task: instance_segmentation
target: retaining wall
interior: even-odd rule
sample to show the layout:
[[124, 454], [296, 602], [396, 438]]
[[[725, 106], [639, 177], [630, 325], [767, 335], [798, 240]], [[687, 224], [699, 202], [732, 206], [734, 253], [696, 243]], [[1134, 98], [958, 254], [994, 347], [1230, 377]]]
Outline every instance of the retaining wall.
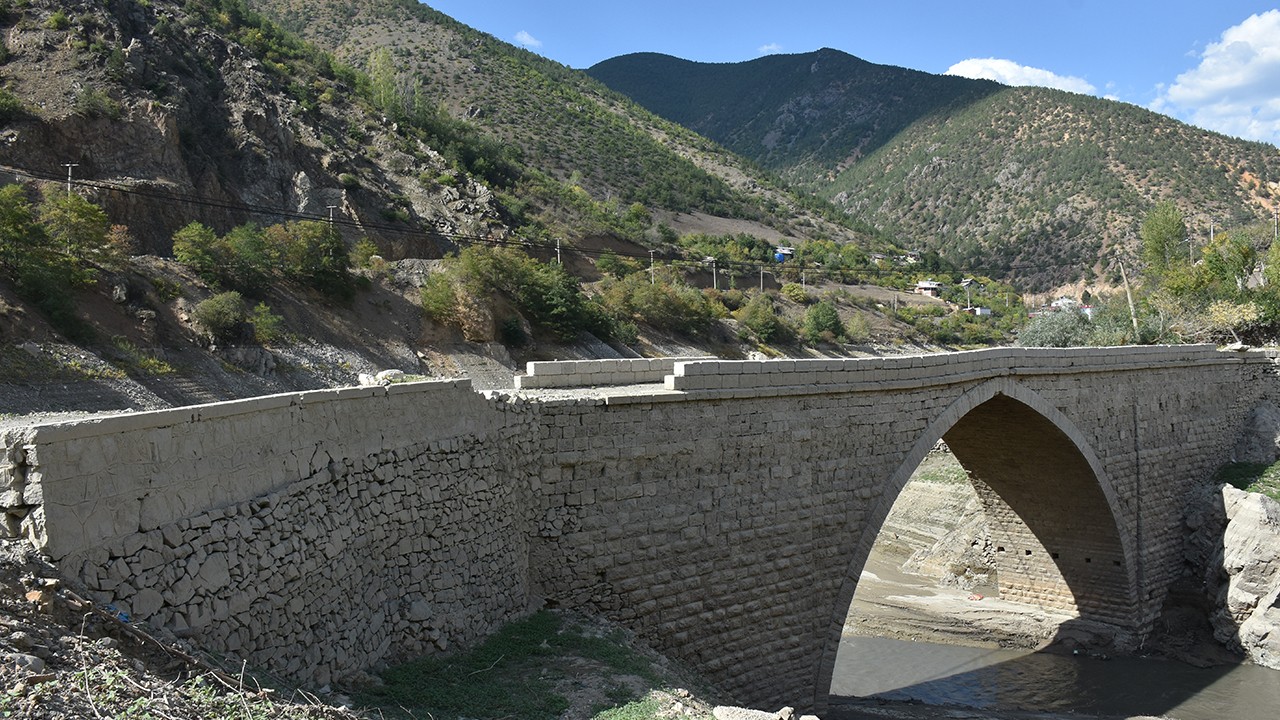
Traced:
[[527, 406], [485, 400], [462, 381], [294, 394], [41, 427], [26, 436], [23, 463], [10, 469], [23, 482], [25, 501], [40, 500], [21, 523], [28, 537], [87, 585], [99, 602], [110, 602], [136, 620], [196, 635], [204, 648], [231, 653], [297, 681], [317, 686], [386, 661], [473, 642], [526, 610], [531, 437]]

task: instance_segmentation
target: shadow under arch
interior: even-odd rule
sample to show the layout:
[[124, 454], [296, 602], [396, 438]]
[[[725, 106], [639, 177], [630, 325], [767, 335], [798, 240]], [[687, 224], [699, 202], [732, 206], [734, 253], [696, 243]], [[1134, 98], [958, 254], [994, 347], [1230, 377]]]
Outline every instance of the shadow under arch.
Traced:
[[896, 500], [913, 473], [939, 440], [946, 440], [957, 460], [968, 470], [988, 517], [993, 542], [997, 547], [997, 570], [1002, 598], [1077, 611], [1082, 618], [1097, 619], [1114, 626], [1136, 629], [1139, 624], [1137, 542], [1130, 526], [1134, 525], [1101, 463], [1080, 429], [1048, 400], [1010, 378], [996, 378], [967, 391], [927, 426], [885, 485], [879, 499], [860, 527], [850, 528], [857, 535], [848, 554], [848, 568], [829, 621], [815, 685], [817, 706], [824, 704], [831, 683], [845, 619], [870, 551]]

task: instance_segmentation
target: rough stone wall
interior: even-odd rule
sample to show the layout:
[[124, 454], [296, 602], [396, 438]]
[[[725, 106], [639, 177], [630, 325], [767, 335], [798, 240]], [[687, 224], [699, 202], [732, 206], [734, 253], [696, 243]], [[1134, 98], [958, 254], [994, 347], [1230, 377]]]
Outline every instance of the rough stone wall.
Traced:
[[285, 396], [104, 420], [97, 424], [40, 428], [29, 441], [26, 478], [44, 488], [43, 547], [86, 584], [98, 601], [114, 605], [137, 620], [197, 637], [203, 648], [227, 652], [291, 679], [318, 686], [387, 661], [472, 642], [527, 610], [530, 415], [522, 405], [484, 400], [465, 383], [448, 382]]

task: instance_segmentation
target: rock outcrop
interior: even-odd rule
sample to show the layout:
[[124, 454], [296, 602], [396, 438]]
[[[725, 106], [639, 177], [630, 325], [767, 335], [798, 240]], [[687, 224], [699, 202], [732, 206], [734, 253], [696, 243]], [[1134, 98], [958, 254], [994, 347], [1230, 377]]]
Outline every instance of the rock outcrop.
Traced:
[[1280, 670], [1280, 503], [1260, 494], [1248, 493], [1226, 486], [1222, 492], [1228, 522], [1223, 537], [1223, 560], [1221, 568], [1227, 579], [1219, 588], [1219, 609], [1214, 618], [1215, 634], [1221, 639], [1239, 646], [1255, 663]]
[[1191, 556], [1194, 564], [1204, 563], [1204, 589], [1215, 607], [1210, 617], [1215, 638], [1229, 647], [1241, 651], [1254, 663], [1280, 670], [1280, 518], [1280, 504], [1268, 497], [1222, 485], [1190, 520], [1193, 530]]

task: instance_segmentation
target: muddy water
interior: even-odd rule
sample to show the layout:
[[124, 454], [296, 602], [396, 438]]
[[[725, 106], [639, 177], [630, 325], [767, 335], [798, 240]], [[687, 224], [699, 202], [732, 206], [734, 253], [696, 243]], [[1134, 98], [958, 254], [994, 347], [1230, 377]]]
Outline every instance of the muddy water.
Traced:
[[1223, 718], [1274, 718], [1280, 715], [1280, 672], [1253, 666], [1199, 669], [1173, 661], [1137, 658], [1100, 659], [1051, 653], [966, 647], [871, 637], [849, 637], [842, 645], [832, 686], [832, 695], [869, 697], [999, 711], [1035, 711], [1106, 716], [1161, 716], [1183, 720], [1219, 720]]
[[[889, 558], [873, 554], [851, 610], [847, 633], [838, 654], [831, 691], [833, 696], [871, 698], [982, 710], [980, 717], [1004, 717], [1027, 711], [1060, 717], [1117, 717], [1150, 716], [1189, 720], [1280, 718], [1280, 672], [1254, 666], [1198, 668], [1174, 661], [1150, 658], [1099, 658], [1055, 652], [1002, 649], [1019, 635], [1035, 647], [1035, 633], [1045, 634], [1065, 619], [1031, 608], [989, 599], [971, 603], [963, 591], [938, 587], [933, 580], [901, 572]], [[840, 712], [837, 705], [823, 720], [868, 717], [852, 711]], [[911, 628], [893, 638], [876, 636], [888, 628]]]

